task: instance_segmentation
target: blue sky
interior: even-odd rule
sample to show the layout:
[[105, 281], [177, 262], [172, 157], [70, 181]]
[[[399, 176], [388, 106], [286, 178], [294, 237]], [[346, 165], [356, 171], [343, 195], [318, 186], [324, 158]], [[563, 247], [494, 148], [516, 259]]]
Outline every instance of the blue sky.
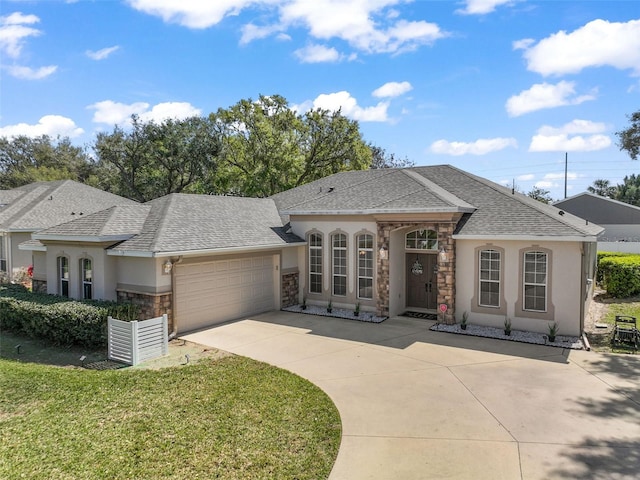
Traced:
[[640, 167], [618, 148], [615, 132], [630, 126], [626, 115], [640, 109], [640, 3], [636, 1], [547, 1], [471, 0], [464, 1], [340, 0], [150, 0], [54, 1], [3, 0], [0, 6], [0, 135], [65, 135], [81, 146], [90, 143], [98, 131], [111, 131], [116, 123], [124, 126], [133, 112], [146, 120], [207, 114], [259, 95], [282, 94], [299, 112], [312, 107], [338, 109], [359, 123], [366, 140], [419, 165], [450, 164], [500, 183], [515, 183], [525, 193], [535, 186], [550, 190], [554, 200], [564, 197], [564, 160], [568, 151], [568, 197], [585, 190], [595, 179], [604, 178], [616, 184]]

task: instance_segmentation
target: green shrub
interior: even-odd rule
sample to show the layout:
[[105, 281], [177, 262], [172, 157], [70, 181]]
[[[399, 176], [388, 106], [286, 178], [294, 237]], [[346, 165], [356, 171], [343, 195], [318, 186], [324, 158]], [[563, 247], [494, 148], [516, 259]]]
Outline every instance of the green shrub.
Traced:
[[626, 298], [640, 293], [640, 255], [614, 252], [602, 252], [598, 254], [598, 264], [597, 281], [601, 284], [608, 294], [618, 298]]
[[74, 344], [89, 347], [104, 347], [107, 343], [107, 315], [124, 320], [134, 320], [138, 318], [138, 307], [130, 304], [120, 304], [108, 301], [78, 301], [54, 295], [32, 293], [20, 285], [0, 285], [0, 328], [23, 333], [29, 336], [49, 340], [58, 345], [69, 345]]

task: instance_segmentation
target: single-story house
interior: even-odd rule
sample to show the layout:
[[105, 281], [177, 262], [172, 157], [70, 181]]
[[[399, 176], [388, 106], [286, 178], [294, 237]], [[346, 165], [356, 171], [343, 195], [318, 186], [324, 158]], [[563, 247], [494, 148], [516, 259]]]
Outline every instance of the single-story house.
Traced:
[[44, 277], [42, 288], [51, 293], [77, 298], [96, 298], [132, 302], [140, 305], [146, 318], [165, 313], [169, 315], [173, 330], [187, 331], [257, 313], [280, 308], [282, 300], [288, 304], [297, 303], [298, 292], [287, 288], [287, 275], [297, 271], [297, 247], [304, 244], [303, 240], [286, 231], [272, 200], [208, 195], [171, 194], [143, 204], [117, 206], [35, 233], [32, 240], [22, 246], [33, 250], [34, 270]]
[[455, 322], [467, 311], [471, 323], [501, 327], [508, 317], [514, 329], [546, 332], [549, 322], [558, 322], [560, 334], [579, 335], [591, 296], [596, 257], [596, 238], [603, 228], [455, 167], [441, 166], [342, 172], [264, 199], [174, 194], [140, 205], [116, 207], [35, 233], [23, 248], [33, 248], [34, 269], [46, 278], [47, 292], [66, 293], [70, 296], [132, 300], [144, 305], [148, 315], [171, 314], [173, 331], [180, 333], [259, 312], [302, 303], [326, 306], [330, 300], [335, 308], [360, 308], [386, 317], [410, 312], [434, 313], [446, 305], [445, 321]]
[[640, 207], [587, 192], [584, 192], [556, 202], [552, 205], [562, 210], [602, 226], [604, 230], [597, 237], [599, 251], [608, 251], [634, 253], [640, 253]]
[[9, 190], [0, 190], [0, 271], [13, 276], [21, 268], [26, 269], [32, 262], [31, 252], [19, 249], [19, 245], [31, 239], [31, 233], [105, 209], [117, 204], [136, 204], [133, 201], [71, 180], [37, 182]]

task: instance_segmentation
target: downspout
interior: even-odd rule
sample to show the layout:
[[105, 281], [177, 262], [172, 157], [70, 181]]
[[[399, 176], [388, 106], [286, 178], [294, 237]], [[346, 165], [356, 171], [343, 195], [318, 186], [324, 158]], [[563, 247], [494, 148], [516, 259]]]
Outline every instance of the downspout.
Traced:
[[581, 287], [580, 292], [581, 293], [580, 300], [580, 336], [584, 332], [585, 314], [585, 303], [587, 298], [589, 285], [587, 285], [587, 274], [585, 266], [586, 266], [586, 243], [582, 242], [580, 249], [581, 253], [581, 264], [580, 283]]
[[171, 259], [172, 264], [171, 273], [171, 302], [172, 320], [173, 328], [171, 333], [169, 334], [168, 339], [170, 341], [176, 337], [178, 332], [177, 319], [177, 314], [175, 297], [176, 293], [175, 288], [175, 266], [182, 261], [183, 257], [179, 256], [176, 260]]

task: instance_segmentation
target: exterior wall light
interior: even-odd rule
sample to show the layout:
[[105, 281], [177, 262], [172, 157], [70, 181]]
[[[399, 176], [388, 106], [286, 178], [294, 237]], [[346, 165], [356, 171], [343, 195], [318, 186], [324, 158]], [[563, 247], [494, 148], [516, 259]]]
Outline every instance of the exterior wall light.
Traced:
[[170, 274], [173, 266], [172, 262], [168, 259], [163, 263], [163, 273], [166, 274]]

